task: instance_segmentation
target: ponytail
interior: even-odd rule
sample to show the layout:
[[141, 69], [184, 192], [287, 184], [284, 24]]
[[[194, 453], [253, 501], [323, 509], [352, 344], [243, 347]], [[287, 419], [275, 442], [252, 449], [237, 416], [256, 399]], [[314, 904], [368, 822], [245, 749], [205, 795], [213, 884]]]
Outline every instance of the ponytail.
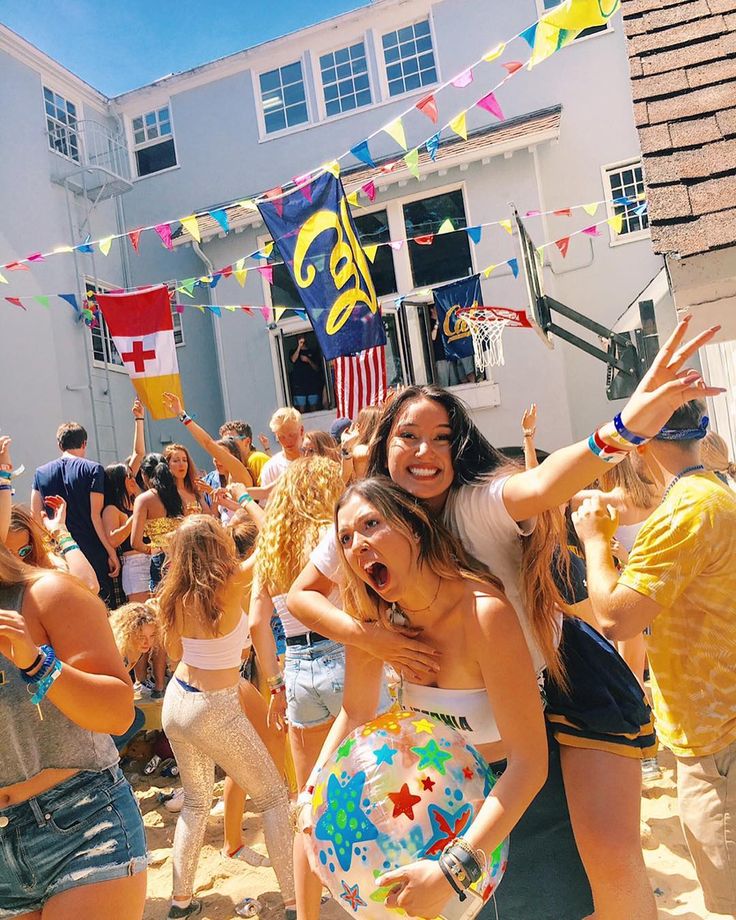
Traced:
[[167, 517], [179, 517], [183, 515], [184, 509], [182, 500], [177, 487], [176, 481], [165, 460], [161, 459], [149, 475], [150, 488], [156, 492], [166, 510]]

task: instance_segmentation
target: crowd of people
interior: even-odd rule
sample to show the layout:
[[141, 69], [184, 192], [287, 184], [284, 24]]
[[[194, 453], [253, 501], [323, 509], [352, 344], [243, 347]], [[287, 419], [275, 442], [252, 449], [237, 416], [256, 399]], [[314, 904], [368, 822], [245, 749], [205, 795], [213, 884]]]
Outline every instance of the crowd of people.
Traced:
[[[727, 447], [708, 427], [704, 399], [719, 394], [685, 365], [714, 329], [688, 340], [685, 320], [662, 349], [623, 410], [589, 437], [548, 454], [536, 449], [536, 406], [524, 414], [522, 447], [493, 448], [449, 389], [410, 385], [351, 420], [337, 419], [329, 432], [305, 431], [298, 408], [279, 408], [270, 421], [278, 452], [240, 420], [225, 421], [215, 438], [197, 423], [174, 394], [164, 394], [164, 406], [181, 423], [182, 437], [159, 453], [146, 453], [143, 405], [133, 403], [134, 444], [128, 458], [104, 468], [87, 457], [87, 433], [72, 421], [57, 429], [59, 456], [35, 471], [29, 505], [16, 501], [11, 438], [0, 435], [0, 710], [6, 738], [0, 748], [0, 919], [84, 917], [141, 920], [146, 902], [146, 841], [141, 815], [119, 760], [147, 720], [135, 697], [162, 700], [161, 726], [180, 778], [169, 919], [195, 917], [204, 911], [195, 881], [218, 765], [225, 774], [223, 858], [273, 866], [287, 920], [317, 920], [324, 892], [308, 846], [317, 773], [351, 731], [393, 706], [431, 715], [458, 728], [498, 780], [468, 828], [440, 852], [379, 876], [390, 906], [420, 917], [438, 917], [477, 878], [487, 854], [510, 837], [509, 867], [482, 920], [656, 920], [657, 911], [639, 840], [642, 769], [655, 773], [657, 738], [676, 756], [681, 824], [709, 912], [736, 917], [736, 583], [736, 497]], [[241, 825], [246, 796], [261, 819], [268, 857], [244, 844]], [[212, 457], [213, 471], [200, 474], [185, 443], [190, 439]], [[236, 913], [255, 917], [262, 906], [244, 891]]]

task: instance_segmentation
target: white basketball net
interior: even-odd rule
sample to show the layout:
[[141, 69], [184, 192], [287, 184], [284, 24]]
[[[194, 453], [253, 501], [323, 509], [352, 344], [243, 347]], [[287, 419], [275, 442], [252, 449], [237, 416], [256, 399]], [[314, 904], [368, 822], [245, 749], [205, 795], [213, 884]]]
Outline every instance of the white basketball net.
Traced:
[[475, 359], [478, 370], [483, 371], [486, 367], [504, 365], [503, 341], [502, 337], [504, 330], [509, 323], [507, 319], [501, 319], [494, 313], [492, 308], [475, 307], [470, 309], [463, 310], [461, 316], [468, 326], [472, 336]]

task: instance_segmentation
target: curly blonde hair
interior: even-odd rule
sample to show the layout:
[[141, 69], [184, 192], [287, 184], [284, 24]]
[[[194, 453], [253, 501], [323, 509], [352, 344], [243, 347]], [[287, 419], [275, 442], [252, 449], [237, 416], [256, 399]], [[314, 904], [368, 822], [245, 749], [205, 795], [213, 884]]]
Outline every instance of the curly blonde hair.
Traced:
[[296, 578], [308, 561], [310, 554], [332, 522], [335, 505], [344, 488], [340, 464], [328, 458], [316, 456], [294, 460], [280, 477], [270, 496], [267, 515], [259, 535], [257, 546], [256, 577], [272, 596], [286, 594]]
[[165, 637], [180, 635], [184, 611], [206, 627], [216, 637], [222, 615], [221, 602], [222, 592], [239, 567], [239, 561], [232, 535], [211, 515], [195, 514], [187, 517], [170, 538], [164, 575], [157, 593], [160, 623]]
[[159, 623], [155, 607], [149, 602], [130, 602], [114, 610], [108, 619], [112, 629], [116, 644], [123, 658], [132, 665], [138, 657], [135, 640], [138, 633], [144, 626], [153, 626], [156, 631], [154, 638], [154, 646], [159, 643]]

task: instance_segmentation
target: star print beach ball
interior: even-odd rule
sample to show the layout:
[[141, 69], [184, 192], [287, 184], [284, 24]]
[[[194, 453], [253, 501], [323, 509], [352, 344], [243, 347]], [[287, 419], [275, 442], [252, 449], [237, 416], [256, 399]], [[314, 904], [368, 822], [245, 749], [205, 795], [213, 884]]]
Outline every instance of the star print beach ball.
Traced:
[[[323, 880], [341, 907], [368, 920], [395, 917], [397, 912], [384, 906], [389, 889], [375, 886], [375, 877], [421, 858], [438, 859], [445, 845], [466, 832], [496, 781], [485, 761], [458, 731], [430, 717], [408, 711], [392, 711], [356, 729], [343, 742], [318, 775], [313, 798], [312, 834], [308, 839]], [[488, 858], [484, 874], [473, 887], [485, 902], [491, 897], [505, 870], [509, 843], [505, 840]]]

